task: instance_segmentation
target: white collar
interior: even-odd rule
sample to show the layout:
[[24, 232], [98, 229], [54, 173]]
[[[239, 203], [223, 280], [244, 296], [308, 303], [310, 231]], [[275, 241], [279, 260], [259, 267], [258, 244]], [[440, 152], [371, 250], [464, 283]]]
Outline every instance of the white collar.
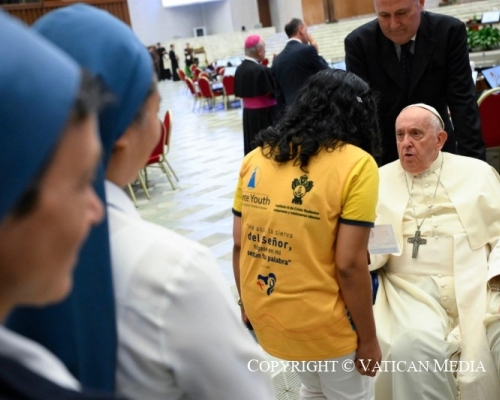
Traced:
[[37, 343], [18, 334], [0, 325], [0, 354], [21, 364], [26, 368], [60, 386], [65, 388], [80, 391], [80, 384], [69, 372], [60, 360], [45, 348]]
[[291, 38], [286, 42], [288, 43], [292, 41], [296, 41], [302, 44], [303, 44], [302, 41], [297, 38], [293, 37], [295, 38]]
[[419, 174], [412, 174], [408, 172], [405, 172], [410, 180], [415, 178], [416, 177], [422, 177], [420, 176], [426, 177], [431, 173], [436, 173], [440, 169], [443, 164], [443, 156], [441, 152], [440, 150], [436, 158], [431, 164], [428, 169], [423, 172]]
[[130, 198], [125, 194], [124, 190], [111, 181], [105, 180], [106, 203], [108, 207], [111, 207], [127, 214], [136, 216], [140, 219], [140, 215]]
[[244, 59], [250, 61], [252, 61], [258, 64], [259, 64], [261, 63], [257, 60], [251, 57], [247, 56], [245, 56]]

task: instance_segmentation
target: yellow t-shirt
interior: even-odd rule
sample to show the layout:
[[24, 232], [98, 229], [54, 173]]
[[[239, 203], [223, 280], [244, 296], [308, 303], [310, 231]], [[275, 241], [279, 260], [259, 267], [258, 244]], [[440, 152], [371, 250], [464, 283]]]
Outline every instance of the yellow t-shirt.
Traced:
[[350, 144], [334, 151], [323, 150], [311, 159], [306, 174], [291, 162], [279, 164], [263, 156], [260, 147], [248, 154], [242, 164], [232, 212], [242, 218], [242, 228], [240, 266], [240, 281], [242, 300], [260, 344], [269, 353], [285, 360], [318, 360], [346, 355], [357, 349], [357, 336], [348, 318], [335, 276], [335, 245], [338, 222], [371, 227], [375, 219], [375, 211], [378, 195], [378, 171], [376, 163], [369, 154]]

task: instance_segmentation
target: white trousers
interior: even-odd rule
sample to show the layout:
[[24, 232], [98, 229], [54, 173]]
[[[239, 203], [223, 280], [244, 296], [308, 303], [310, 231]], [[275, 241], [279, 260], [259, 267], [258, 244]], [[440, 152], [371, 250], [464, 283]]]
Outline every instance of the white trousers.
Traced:
[[334, 358], [323, 361], [333, 361], [335, 366], [334, 372], [331, 367], [327, 371], [321, 370], [320, 363], [316, 369], [312, 366], [316, 363], [312, 361], [308, 363], [311, 370], [320, 370], [320, 372], [316, 372], [302, 371], [297, 373], [302, 384], [300, 392], [301, 400], [370, 400], [374, 399], [374, 387], [373, 378], [361, 375], [354, 366], [355, 352], [342, 357]]
[[[390, 343], [379, 338], [384, 356], [384, 361], [395, 363], [402, 368], [397, 368], [392, 364], [388, 364], [387, 370], [378, 372], [376, 378], [376, 400], [410, 400], [414, 399], [437, 400], [455, 400], [460, 398], [456, 375], [451, 369], [438, 368], [448, 359], [457, 359], [460, 352], [460, 338], [452, 341], [447, 324], [429, 305], [419, 301], [404, 291], [398, 291], [400, 299], [408, 309], [406, 315], [399, 314], [400, 319], [385, 320], [376, 322], [382, 327], [391, 324], [392, 332]], [[500, 320], [490, 319], [485, 324], [487, 339], [497, 369], [496, 374], [500, 372]], [[497, 315], [500, 303], [500, 293], [492, 293], [489, 297], [487, 315]], [[420, 366], [422, 362], [429, 362], [428, 370]], [[477, 371], [477, 366], [467, 365]], [[417, 366], [413, 370], [410, 366]], [[393, 296], [393, 307], [395, 301]]]

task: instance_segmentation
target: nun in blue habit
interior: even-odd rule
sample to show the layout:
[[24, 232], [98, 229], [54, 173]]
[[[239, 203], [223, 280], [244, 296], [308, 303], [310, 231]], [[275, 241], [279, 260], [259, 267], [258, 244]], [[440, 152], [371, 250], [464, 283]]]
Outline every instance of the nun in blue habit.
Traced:
[[[115, 379], [117, 338], [115, 310], [109, 244], [109, 232], [107, 218], [94, 227], [80, 253], [78, 264], [75, 270], [73, 291], [65, 301], [59, 304], [43, 308], [22, 307], [11, 314], [6, 323], [9, 328], [45, 346], [61, 359], [74, 376], [86, 387], [113, 393], [115, 389]], [[147, 64], [137, 55], [136, 40], [129, 46], [114, 46], [122, 34], [134, 35], [126, 26], [100, 29], [98, 19], [85, 18], [85, 13], [96, 8], [82, 5], [55, 10], [38, 20], [34, 27], [87, 70], [98, 75], [112, 93], [115, 103], [106, 109], [100, 117], [99, 129], [108, 133], [103, 144], [103, 155], [109, 154], [114, 143], [114, 136], [122, 133], [129, 124], [151, 83], [151, 60]], [[101, 200], [105, 203], [104, 178], [108, 157], [105, 157], [97, 175], [94, 187]], [[34, 108], [28, 103], [25, 110], [29, 118]], [[135, 87], [130, 84], [136, 82]]]
[[[117, 354], [115, 305], [113, 297], [111, 269], [109, 253], [109, 234], [107, 222], [93, 229], [82, 251], [75, 275], [75, 286], [71, 297], [62, 304], [42, 310], [20, 310], [11, 316], [9, 324], [17, 331], [43, 344], [60, 357], [85, 387], [114, 391]], [[33, 29], [65, 52], [82, 67], [98, 77], [112, 96], [111, 103], [99, 115], [99, 130], [101, 137], [103, 161], [96, 187], [98, 193], [105, 204], [103, 179], [115, 141], [127, 130], [156, 84], [153, 79], [153, 66], [148, 52], [128, 26], [106, 12], [87, 5], [79, 4], [59, 9], [45, 15], [33, 25]]]
[[[102, 220], [103, 206], [92, 187], [95, 171], [100, 161], [100, 146], [96, 125], [96, 114], [102, 99], [101, 87], [96, 79], [81, 70], [77, 64], [58, 49], [31, 31], [19, 22], [0, 11], [0, 55], [4, 61], [0, 64], [0, 89], [3, 99], [0, 103], [0, 177], [4, 190], [0, 191], [0, 322], [4, 321], [13, 308], [19, 305], [43, 306], [63, 299], [71, 291], [73, 271], [80, 248], [91, 228]], [[0, 399], [111, 399], [108, 395], [84, 393], [80, 384], [59, 359], [42, 346], [0, 325]]]
[[[106, 220], [93, 229], [80, 255], [80, 260], [75, 273], [73, 294], [62, 304], [44, 309], [25, 309], [16, 311], [9, 320], [9, 327], [41, 343], [55, 353], [85, 387], [111, 391], [115, 390], [116, 352], [117, 347], [115, 307], [113, 294], [109, 247], [109, 232]], [[125, 131], [146, 99], [153, 82], [153, 67], [148, 53], [129, 27], [106, 12], [81, 4], [60, 8], [47, 14], [34, 24], [33, 29], [64, 51], [79, 64], [100, 79], [113, 98], [111, 102], [99, 115], [99, 128], [103, 150], [103, 161], [96, 184], [96, 191], [105, 204], [104, 175], [114, 143]]]

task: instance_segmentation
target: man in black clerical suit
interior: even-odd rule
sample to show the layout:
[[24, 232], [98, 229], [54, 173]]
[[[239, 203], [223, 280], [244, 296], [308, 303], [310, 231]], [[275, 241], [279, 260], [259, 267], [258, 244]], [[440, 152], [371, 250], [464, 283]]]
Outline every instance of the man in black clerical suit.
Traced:
[[297, 91], [305, 82], [309, 77], [324, 69], [329, 68], [328, 64], [318, 53], [318, 47], [313, 38], [308, 32], [308, 26], [298, 18], [294, 18], [285, 25], [285, 31], [289, 39], [285, 47], [275, 58], [272, 65], [272, 72], [276, 82], [276, 96], [280, 109], [291, 104]]
[[156, 50], [159, 58], [160, 64], [160, 80], [170, 79], [171, 78], [171, 74], [166, 63], [166, 61], [164, 57], [167, 53], [165, 48], [159, 43], [157, 43], [157, 47]]
[[375, 0], [377, 19], [363, 25], [352, 32], [345, 38], [346, 63], [347, 69], [367, 81], [373, 90], [379, 93], [379, 120], [382, 133], [383, 155], [379, 161], [380, 166], [396, 160], [398, 156], [394, 137], [396, 117], [405, 106], [415, 103], [425, 103], [436, 108], [444, 122], [448, 137], [443, 150], [464, 155], [485, 160], [485, 147], [481, 134], [480, 119], [477, 104], [474, 97], [474, 87], [469, 60], [465, 24], [453, 17], [423, 11], [424, 0]]
[[255, 147], [254, 140], [259, 131], [268, 127], [274, 124], [277, 111], [276, 100], [274, 96], [275, 91], [273, 78], [269, 68], [261, 64], [265, 57], [265, 43], [259, 35], [249, 35], [245, 42], [245, 59], [237, 68], [235, 74], [234, 91], [236, 96], [241, 98], [243, 103], [244, 155], [248, 153]]
[[177, 73], [177, 69], [179, 68], [178, 61], [178, 57], [175, 52], [175, 48], [174, 44], [171, 44], [170, 47], [169, 56], [171, 64], [172, 72], [172, 76], [174, 81], [179, 81], [180, 79]]

